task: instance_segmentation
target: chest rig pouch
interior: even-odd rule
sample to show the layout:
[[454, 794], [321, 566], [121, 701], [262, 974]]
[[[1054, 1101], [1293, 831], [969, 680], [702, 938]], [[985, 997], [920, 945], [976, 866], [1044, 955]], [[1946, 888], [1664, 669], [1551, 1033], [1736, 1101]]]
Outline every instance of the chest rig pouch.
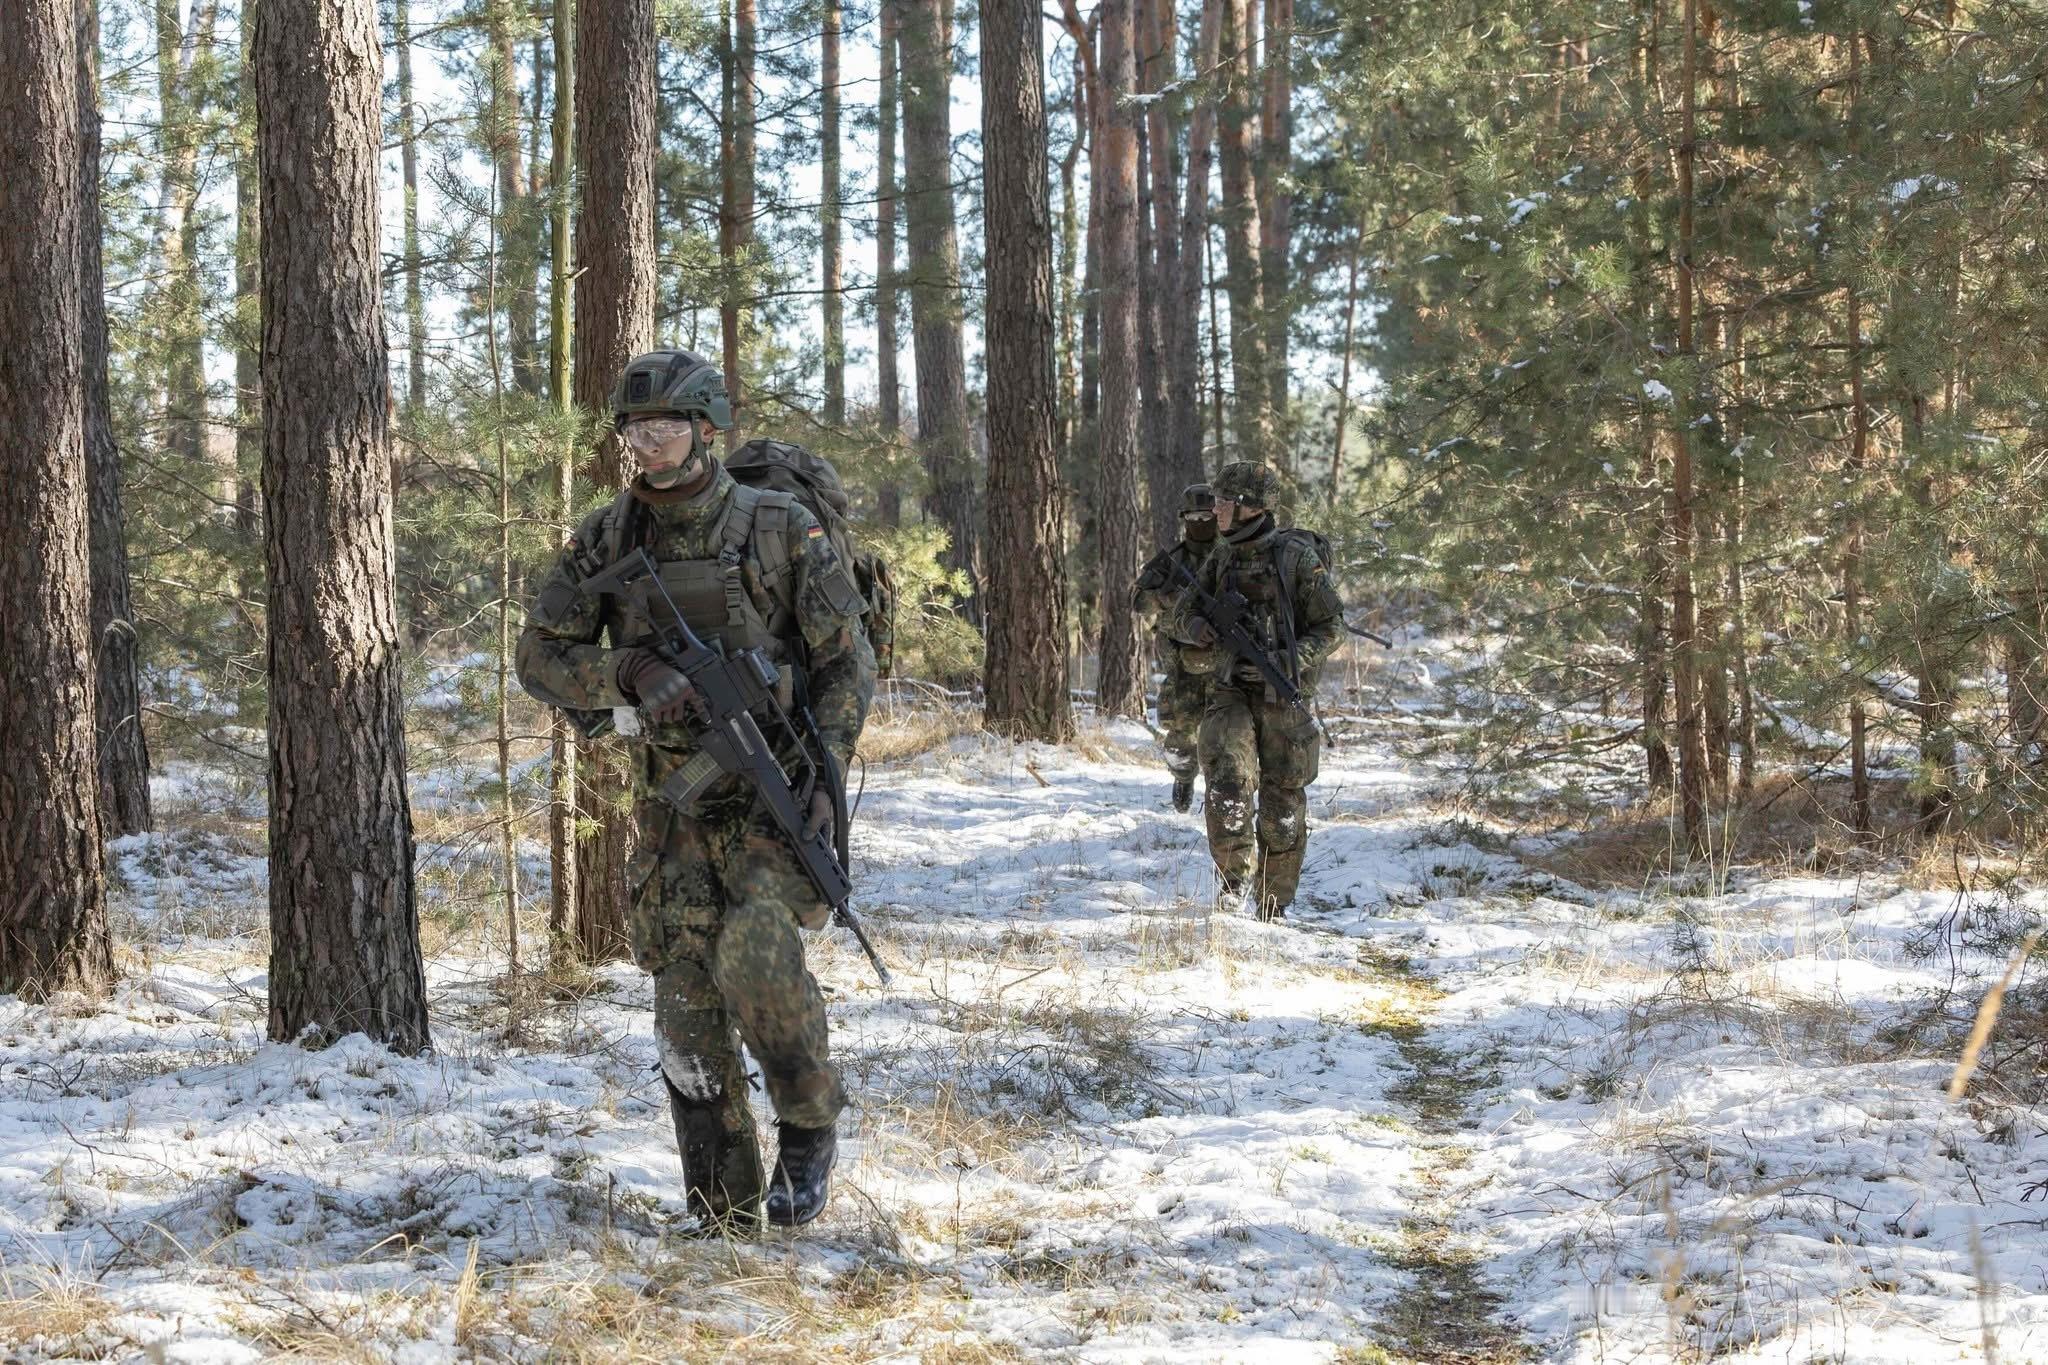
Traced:
[[[662, 586], [698, 637], [730, 654], [750, 649], [761, 649], [777, 666], [776, 700], [787, 710], [795, 704], [790, 639], [796, 633], [794, 569], [789, 532], [791, 495], [737, 485], [718, 530], [716, 558], [658, 560]], [[622, 604], [615, 639], [621, 646], [643, 644], [653, 637], [653, 627], [631, 604]], [[625, 527], [613, 558], [646, 534], [643, 525]], [[620, 512], [640, 512], [644, 509], [621, 507]]]

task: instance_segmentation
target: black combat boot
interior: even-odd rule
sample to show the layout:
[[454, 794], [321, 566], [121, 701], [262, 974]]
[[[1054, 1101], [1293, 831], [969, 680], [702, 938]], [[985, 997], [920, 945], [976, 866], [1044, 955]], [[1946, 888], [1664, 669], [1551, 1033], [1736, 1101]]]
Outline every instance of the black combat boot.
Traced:
[[1175, 776], [1172, 791], [1172, 805], [1175, 812], [1185, 813], [1189, 811], [1192, 805], [1194, 778], [1192, 774]]
[[820, 1128], [807, 1128], [779, 1122], [780, 1149], [764, 1204], [767, 1221], [779, 1226], [794, 1227], [809, 1223], [821, 1213], [829, 1198], [832, 1168], [836, 1159], [836, 1128], [832, 1123]]

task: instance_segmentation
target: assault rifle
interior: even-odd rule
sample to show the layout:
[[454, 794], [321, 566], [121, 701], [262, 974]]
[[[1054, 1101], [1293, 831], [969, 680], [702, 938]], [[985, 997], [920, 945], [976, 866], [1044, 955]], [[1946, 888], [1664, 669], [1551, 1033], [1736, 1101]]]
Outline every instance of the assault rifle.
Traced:
[[[694, 633], [662, 584], [656, 563], [644, 549], [636, 549], [605, 570], [581, 581], [585, 593], [615, 595], [633, 601], [658, 633], [654, 649], [692, 683], [702, 713], [692, 726], [696, 751], [659, 787], [660, 798], [685, 816], [713, 783], [728, 774], [742, 776], [764, 802], [820, 897], [831, 907], [835, 922], [850, 930], [885, 986], [892, 979], [850, 907], [852, 884], [834, 843], [822, 830], [807, 839], [803, 836], [807, 798], [822, 782], [833, 800], [836, 830], [844, 832], [848, 819], [844, 792], [822, 751], [814, 756], [776, 697], [779, 669], [759, 648], [728, 655], [722, 646], [708, 645]], [[765, 715], [772, 729], [802, 756], [802, 801], [756, 716]]]
[[1255, 668], [1278, 697], [1313, 720], [1313, 715], [1305, 702], [1297, 684], [1253, 638], [1245, 624], [1250, 604], [1240, 592], [1228, 591], [1219, 596], [1208, 593], [1185, 564], [1176, 559], [1173, 564], [1198, 606], [1198, 613], [1214, 630], [1218, 647]]

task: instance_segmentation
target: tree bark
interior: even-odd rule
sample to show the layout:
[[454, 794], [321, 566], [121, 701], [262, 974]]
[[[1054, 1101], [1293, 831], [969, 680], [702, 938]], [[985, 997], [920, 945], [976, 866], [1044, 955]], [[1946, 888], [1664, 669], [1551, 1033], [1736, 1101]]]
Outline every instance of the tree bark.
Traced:
[[748, 276], [754, 233], [758, 30], [756, 0], [733, 0], [722, 64], [721, 213], [721, 255], [723, 286], [720, 315], [724, 373], [736, 423], [725, 435], [725, 448], [730, 452], [744, 441], [744, 387], [740, 373], [751, 327], [750, 312], [741, 305], [750, 288]]
[[845, 425], [845, 356], [843, 278], [843, 249], [841, 239], [841, 40], [842, 10], [840, 0], [826, 0], [821, 46], [822, 108], [821, 134], [822, 186], [820, 210], [822, 303], [824, 332], [824, 421], [835, 429]]
[[166, 443], [170, 450], [195, 463], [206, 457], [207, 388], [204, 366], [205, 325], [199, 265], [198, 170], [201, 112], [193, 70], [202, 41], [210, 48], [217, 9], [212, 0], [198, 0], [181, 30], [178, 0], [155, 0], [162, 165], [160, 184], [164, 216], [160, 228], [161, 262], [161, 302], [166, 351]]
[[960, 269], [953, 192], [949, 98], [951, 59], [947, 41], [951, 0], [908, 0], [902, 11], [902, 89], [905, 157], [903, 194], [908, 228], [909, 276], [917, 386], [918, 438], [928, 478], [926, 514], [945, 529], [951, 541], [942, 563], [967, 574], [974, 587], [966, 607], [970, 620], [979, 618], [979, 538], [974, 475], [968, 441]]
[[39, 999], [60, 988], [102, 993], [114, 979], [103, 874], [92, 657], [82, 280], [87, 195], [83, 183], [80, 23], [73, 0], [7, 0], [0, 13], [0, 194], [0, 381], [0, 475], [8, 489], [0, 507], [0, 706], [0, 870], [0, 993]]
[[[1852, 830], [1861, 840], [1875, 836], [1867, 749], [1866, 714], [1863, 692], [1866, 674], [1860, 663], [1863, 650], [1864, 537], [1862, 506], [1870, 424], [1865, 391], [1865, 363], [1861, 303], [1857, 285], [1852, 279], [1847, 288], [1846, 350], [1849, 364], [1850, 404], [1850, 446], [1842, 488], [1846, 524], [1841, 569], [1844, 610], [1845, 677], [1852, 689], [1847, 713], [1850, 739]], [[1853, 130], [1857, 120], [1856, 96], [1861, 77], [1861, 44], [1859, 35], [1851, 35], [1849, 124]], [[1853, 150], [1857, 140], [1852, 131], [1849, 141]]]
[[984, 721], [991, 731], [1059, 743], [1074, 733], [1067, 679], [1067, 620], [1063, 555], [1064, 497], [1054, 430], [1052, 237], [1041, 12], [1034, 0], [982, 0], [980, 42], [987, 278], [987, 376], [989, 567]]
[[[571, 405], [571, 261], [575, 59], [573, 0], [553, 0], [552, 35], [556, 78], [551, 132], [550, 227], [549, 395], [564, 410]], [[575, 833], [577, 817], [577, 746], [573, 728], [559, 712], [551, 709], [550, 898], [549, 934], [550, 962], [577, 952], [578, 854]], [[573, 442], [565, 444], [556, 463], [556, 509], [564, 537], [577, 522], [575, 483], [577, 451]]]
[[1056, 442], [1063, 459], [1075, 449], [1079, 416], [1079, 317], [1080, 217], [1077, 193], [1079, 155], [1087, 143], [1087, 108], [1085, 71], [1077, 50], [1074, 63], [1071, 112], [1073, 132], [1061, 161], [1061, 200], [1057, 300], [1059, 328], [1056, 368], [1058, 391]]
[[[651, 349], [656, 295], [653, 167], [656, 154], [655, 35], [653, 0], [585, 0], [577, 7], [574, 68], [576, 154], [582, 190], [575, 232], [578, 275], [574, 292], [574, 391], [578, 407], [592, 414], [605, 413], [617, 377], [634, 354]], [[625, 955], [626, 867], [633, 835], [619, 747], [601, 742], [585, 745], [579, 781], [581, 809], [595, 826], [579, 847], [577, 942], [586, 958], [595, 962]], [[597, 441], [585, 466], [592, 493], [608, 496], [622, 485], [625, 471], [617, 435], [608, 433]]]
[[[1201, 472], [1205, 467], [1203, 444], [1204, 385], [1202, 381], [1200, 345], [1210, 227], [1209, 204], [1217, 124], [1217, 105], [1212, 93], [1194, 107], [1189, 121], [1187, 165], [1179, 251], [1181, 270], [1176, 308], [1177, 319], [1169, 368], [1169, 401], [1173, 422], [1171, 439], [1177, 464], [1185, 471]], [[1213, 71], [1218, 64], [1223, 0], [1202, 0], [1194, 67], [1199, 72]]]
[[[883, 439], [893, 450], [901, 432], [901, 388], [899, 374], [899, 303], [896, 261], [898, 192], [896, 158], [899, 105], [898, 65], [900, 21], [898, 0], [881, 0], [878, 29], [880, 74], [878, 104], [876, 327], [878, 412]], [[878, 495], [878, 516], [883, 525], [894, 527], [900, 524], [902, 489], [894, 478], [884, 481]]]
[[408, 415], [416, 414], [426, 399], [426, 335], [422, 256], [418, 219], [419, 197], [416, 112], [411, 51], [410, 0], [393, 0], [393, 21], [399, 104], [399, 132], [403, 187], [402, 244], [407, 326], [408, 380], [406, 407]]
[[[254, 20], [259, 0], [243, 0], [239, 25], [239, 68], [237, 77], [235, 307], [232, 335], [235, 353], [236, 530], [247, 554], [238, 594], [244, 604], [261, 604], [266, 589], [260, 578], [261, 482], [263, 443], [260, 361], [261, 325], [260, 274], [260, 195], [256, 161], [256, 114], [253, 69]], [[252, 618], [250, 628], [261, 628]]]
[[1263, 88], [1258, 183], [1261, 235], [1261, 284], [1267, 317], [1266, 344], [1271, 377], [1269, 390], [1276, 424], [1285, 424], [1288, 410], [1292, 178], [1293, 87], [1291, 61], [1295, 0], [1264, 0], [1266, 23], [1262, 60]]
[[1143, 640], [1130, 593], [1141, 559], [1138, 483], [1139, 364], [1136, 148], [1135, 118], [1129, 103], [1135, 79], [1131, 0], [1104, 0], [1100, 8], [1101, 66], [1096, 94], [1098, 146], [1090, 177], [1101, 183], [1102, 341], [1103, 389], [1099, 439], [1097, 512], [1099, 529], [1101, 613], [1097, 699], [1099, 711], [1106, 716], [1142, 715], [1144, 706]]
[[1694, 580], [1694, 427], [1691, 419], [1696, 397], [1694, 314], [1694, 165], [1696, 150], [1697, 18], [1695, 0], [1684, 0], [1680, 143], [1677, 152], [1678, 235], [1675, 279], [1677, 290], [1677, 351], [1685, 376], [1672, 397], [1673, 421], [1672, 531], [1673, 681], [1679, 731], [1679, 790], [1682, 827], [1694, 855], [1707, 852], [1705, 797], [1707, 780], [1700, 668], [1701, 654]]
[[1247, 0], [1223, 0], [1221, 51], [1226, 76], [1220, 126], [1223, 193], [1221, 216], [1224, 229], [1226, 273], [1231, 310], [1230, 347], [1235, 406], [1236, 458], [1274, 461], [1285, 467], [1284, 456], [1273, 439], [1264, 294], [1260, 258], [1260, 215], [1254, 180], [1253, 114], [1249, 99], [1255, 78]]
[[269, 579], [271, 1039], [328, 1042], [358, 1030], [409, 1055], [429, 1045], [413, 875], [413, 839], [407, 795], [389, 455], [387, 349], [381, 308], [378, 200], [381, 57], [373, 0], [263, 0], [255, 36], [263, 231], [264, 500]]
[[98, 4], [89, 2], [78, 7], [79, 180], [81, 199], [82, 414], [90, 528], [91, 634], [95, 656], [99, 807], [108, 835], [132, 834], [150, 829], [149, 756], [143, 725], [137, 665], [138, 641], [131, 601], [120, 456], [114, 438], [108, 388], [108, 330], [105, 302], [99, 169], [102, 125], [97, 86]]
[[538, 393], [540, 389], [535, 278], [538, 254], [531, 249], [527, 179], [521, 142], [521, 103], [518, 86], [519, 67], [511, 22], [512, 16], [502, 4], [492, 4], [487, 11], [491, 42], [491, 81], [488, 141], [497, 176], [499, 289], [504, 298], [507, 345], [514, 381], [523, 392]]

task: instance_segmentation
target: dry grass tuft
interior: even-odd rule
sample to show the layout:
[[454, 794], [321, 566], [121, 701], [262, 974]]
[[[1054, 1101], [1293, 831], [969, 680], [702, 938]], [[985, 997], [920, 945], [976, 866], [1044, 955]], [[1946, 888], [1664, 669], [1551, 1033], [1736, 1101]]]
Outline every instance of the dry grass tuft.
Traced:
[[52, 1271], [0, 1271], [0, 1342], [11, 1350], [35, 1346], [38, 1356], [110, 1359], [120, 1354], [106, 1326], [114, 1311], [93, 1285]]
[[942, 748], [958, 738], [981, 733], [981, 713], [977, 708], [918, 706], [871, 714], [856, 746], [858, 755], [865, 763], [884, 764], [919, 757]]

